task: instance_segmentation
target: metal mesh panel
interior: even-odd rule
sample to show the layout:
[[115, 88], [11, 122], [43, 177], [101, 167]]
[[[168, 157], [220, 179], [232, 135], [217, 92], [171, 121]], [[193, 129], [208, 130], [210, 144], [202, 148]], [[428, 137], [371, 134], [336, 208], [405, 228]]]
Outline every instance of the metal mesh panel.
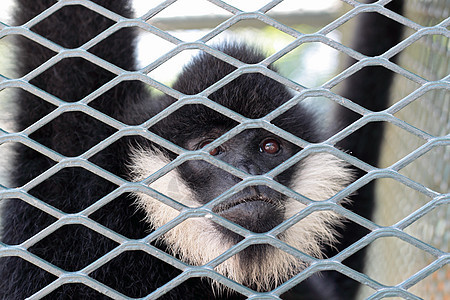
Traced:
[[[59, 278], [33, 295], [34, 299], [45, 296], [65, 283], [82, 283], [117, 300], [129, 298], [88, 276], [92, 272], [125, 251], [140, 250], [154, 256], [183, 271], [180, 275], [144, 298], [154, 299], [192, 277], [209, 277], [252, 299], [275, 299], [312, 274], [321, 270], [336, 270], [371, 288], [367, 295], [372, 299], [395, 296], [407, 299], [419, 299], [410, 289], [424, 280], [430, 280], [438, 269], [437, 277], [448, 276], [448, 241], [449, 165], [449, 111], [448, 40], [450, 36], [448, 10], [443, 9], [448, 1], [441, 1], [428, 9], [429, 1], [408, 1], [409, 10], [426, 6], [425, 16], [436, 14], [437, 22], [419, 22], [397, 15], [382, 6], [390, 1], [383, 0], [367, 5], [351, 0], [343, 1], [352, 6], [351, 10], [313, 34], [302, 34], [264, 14], [282, 1], [276, 0], [253, 12], [244, 12], [219, 0], [208, 1], [232, 13], [231, 17], [196, 42], [185, 42], [145, 22], [176, 1], [165, 1], [139, 18], [127, 19], [89, 1], [61, 0], [22, 26], [16, 27], [0, 23], [0, 38], [10, 35], [21, 35], [59, 53], [20, 79], [12, 79], [0, 75], [0, 89], [21, 88], [56, 106], [55, 110], [26, 129], [17, 133], [0, 129], [0, 144], [21, 143], [56, 161], [55, 165], [20, 188], [9, 188], [0, 184], [0, 199], [18, 198], [56, 218], [55, 222], [31, 238], [16, 246], [0, 243], [0, 256], [19, 256]], [[222, 195], [202, 207], [188, 209], [175, 201], [150, 189], [147, 185], [189, 159], [201, 159], [221, 168], [242, 179], [234, 188], [233, 193], [250, 185], [267, 185], [308, 205], [306, 209], [267, 233], [256, 234], [242, 228], [211, 212], [211, 208], [232, 193]], [[223, 114], [240, 124], [213, 142], [206, 150], [211, 149], [249, 128], [263, 128], [305, 149], [264, 176], [251, 176], [203, 152], [189, 152], [149, 132], [148, 128], [180, 107], [191, 103], [200, 103]], [[250, 245], [260, 243], [270, 244], [303, 260], [312, 263], [309, 267], [272, 291], [262, 294], [236, 283], [214, 271], [214, 267]], [[323, 260], [312, 258], [278, 240], [276, 236], [294, 223], [311, 213], [319, 210], [332, 210], [370, 230], [369, 234], [334, 257]], [[295, 194], [271, 179], [308, 155], [317, 152], [328, 152], [367, 172], [367, 174], [327, 201], [315, 202]], [[187, 218], [205, 215], [215, 222], [246, 238], [203, 267], [190, 266], [149, 244]], [[145, 192], [172, 207], [182, 211], [178, 217], [140, 240], [128, 239], [92, 220], [89, 216], [120, 194], [131, 190]], [[26, 250], [65, 224], [81, 224], [116, 242], [120, 245], [78, 272], [65, 272]], [[324, 96], [364, 116], [358, 121], [322, 143], [311, 144], [273, 125], [269, 122], [301, 101], [312, 96]], [[122, 137], [133, 134], [140, 135], [178, 154], [178, 158], [140, 183], [128, 182], [92, 164], [88, 159]], [[241, 75], [254, 72], [261, 73], [297, 91], [297, 95], [278, 109], [258, 120], [248, 119], [208, 99], [209, 95]], [[30, 195], [28, 191], [59, 171], [69, 167], [81, 167], [115, 184], [118, 188], [79, 213], [67, 214]], [[268, 69], [268, 65], [305, 42], [318, 42], [323, 43], [359, 61], [318, 88], [309, 89], [291, 81]], [[200, 49], [235, 66], [236, 70], [198, 95], [186, 96], [145, 75], [185, 49]], [[88, 106], [92, 100], [124, 80], [140, 80], [179, 100], [173, 105], [141, 125], [128, 126]], [[344, 265], [342, 261], [381, 237], [391, 237], [427, 254], [430, 258], [422, 268], [400, 282], [383, 284], [383, 281], [357, 272]], [[427, 199], [410, 210], [408, 214], [385, 226], [365, 219], [336, 204], [372, 179], [388, 178], [397, 184], [414, 191]], [[115, 133], [78, 157], [68, 158], [28, 138], [32, 133], [67, 111], [80, 111], [116, 129]], [[256, 19], [294, 37], [294, 41], [257, 65], [246, 65], [205, 44], [238, 21]], [[397, 130], [423, 140], [384, 168], [375, 168], [335, 148], [335, 143], [371, 121], [387, 121]], [[128, 72], [99, 58], [86, 51], [117, 30], [135, 25], [176, 45], [174, 49], [138, 71]], [[67, 103], [30, 85], [29, 81], [60, 61], [70, 57], [82, 57], [117, 76], [81, 100], [73, 103]], [[371, 11], [378, 12], [408, 27], [412, 32], [403, 41], [379, 57], [367, 57], [329, 38], [328, 34], [361, 13]], [[67, 50], [27, 29], [67, 5], [82, 5], [112, 20], [117, 23], [76, 49]], [[407, 93], [397, 98], [391, 107], [381, 112], [371, 112], [329, 91], [363, 66], [380, 65], [399, 74], [397, 89], [408, 89]], [[433, 240], [409, 229], [422, 220], [426, 222], [439, 219]], [[424, 107], [416, 109], [425, 116], [423, 124], [415, 124], [417, 113], [401, 113], [420, 99]], [[404, 65], [412, 62], [413, 70], [388, 60], [405, 49]], [[429, 153], [435, 157], [423, 162], [415, 169], [405, 169]], [[437, 165], [438, 171], [431, 169], [428, 161], [445, 162]], [[427, 119], [434, 121], [430, 126], [441, 129], [437, 131], [428, 130]], [[439, 55], [425, 55], [427, 49], [435, 49]], [[430, 103], [424, 99], [444, 98], [444, 101]], [[404, 86], [402, 80], [410, 81], [414, 87]], [[407, 143], [408, 139], [396, 138], [400, 144]], [[395, 147], [388, 134], [388, 147]], [[379, 250], [374, 250], [369, 259], [376, 256]], [[439, 279], [433, 289], [439, 289]], [[392, 198], [380, 196], [393, 202]], [[381, 193], [389, 188], [382, 188]]]
[[[450, 238], [450, 212], [448, 204], [448, 197], [450, 178], [450, 149], [447, 144], [438, 144], [413, 161], [400, 172], [406, 176], [436, 192], [445, 194], [441, 199], [429, 197], [392, 180], [378, 181], [377, 190], [378, 207], [375, 216], [375, 223], [391, 226], [415, 211], [423, 211], [427, 213], [405, 229], [407, 233], [443, 251], [449, 252]], [[372, 244], [368, 255], [370, 259], [366, 268], [366, 274], [388, 284], [397, 284], [414, 274], [418, 274], [420, 270], [433, 263], [433, 257], [397, 239], [391, 239]], [[394, 114], [399, 118], [431, 135], [448, 138], [450, 130], [450, 97], [448, 86], [438, 86], [434, 89], [419, 96], [411, 104]], [[431, 81], [445, 80], [450, 72], [449, 57], [449, 35], [431, 35], [423, 38], [403, 51], [398, 64]], [[385, 137], [381, 164], [386, 166], [400, 160], [414, 150], [424, 146], [427, 140], [415, 138], [397, 127], [388, 127]], [[447, 299], [450, 294], [450, 269], [448, 263], [410, 288], [414, 294], [425, 299]], [[432, 2], [418, 1], [409, 1], [404, 15], [422, 25], [433, 25], [449, 17], [445, 8], [449, 1]], [[401, 77], [396, 77], [392, 98], [393, 104], [418, 88], [412, 82]], [[371, 294], [371, 290], [363, 289], [360, 296], [364, 298]]]

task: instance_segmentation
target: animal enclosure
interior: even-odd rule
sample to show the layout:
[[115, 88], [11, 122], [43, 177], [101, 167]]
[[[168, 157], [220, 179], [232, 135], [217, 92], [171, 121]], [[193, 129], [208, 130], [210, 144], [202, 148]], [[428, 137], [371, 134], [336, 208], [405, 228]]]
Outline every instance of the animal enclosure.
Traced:
[[[266, 1], [263, 5], [246, 10], [219, 0], [204, 1], [224, 12], [225, 17], [157, 18], [161, 13], [178, 3], [174, 0], [168, 0], [133, 18], [126, 18], [91, 1], [60, 0], [22, 25], [0, 21], [0, 63], [14, 58], [14, 49], [7, 38], [27, 39], [53, 53], [26, 74], [15, 74], [0, 66], [0, 159], [13, 157], [12, 145], [21, 144], [54, 162], [50, 167], [21, 186], [11, 186], [6, 178], [15, 166], [4, 162], [0, 184], [0, 209], [5, 201], [19, 201], [51, 217], [53, 221], [17, 244], [0, 243], [0, 264], [8, 257], [14, 256], [49, 273], [55, 279], [29, 297], [36, 300], [50, 295], [66, 284], [81, 284], [113, 299], [133, 299], [89, 275], [133, 250], [155, 257], [180, 271], [173, 279], [141, 298], [156, 299], [192, 278], [199, 277], [209, 278], [250, 299], [284, 299], [284, 295], [299, 284], [317, 272], [335, 272], [352, 279], [359, 288], [358, 299], [378, 299], [393, 297], [408, 299], [446, 299], [450, 293], [450, 220], [450, 77], [449, 73], [450, 23], [448, 1], [411, 0], [406, 2], [403, 15], [399, 15], [385, 7], [391, 0], [381, 0], [367, 5], [353, 0], [339, 0], [333, 12], [302, 12], [298, 3], [296, 13], [277, 13], [276, 8], [284, 3], [280, 0]], [[257, 292], [222, 275], [215, 268], [241, 251], [255, 244], [269, 244], [308, 263], [308, 267], [269, 292]], [[267, 186], [306, 205], [304, 209], [266, 233], [254, 233], [213, 212], [213, 207], [239, 191], [255, 185]], [[300, 152], [264, 175], [252, 176], [210, 155], [209, 151], [244, 131], [252, 128], [261, 128], [302, 148]], [[365, 174], [326, 201], [314, 201], [297, 193], [272, 179], [308, 156], [317, 153], [326, 153], [345, 161]], [[190, 218], [206, 218], [243, 237], [241, 241], [203, 266], [193, 266], [158, 248], [155, 244], [162, 236]], [[368, 233], [330, 257], [322, 259], [309, 256], [276, 237], [307, 216], [320, 211], [333, 211]], [[161, 194], [148, 186], [189, 160], [203, 160], [241, 179], [233, 188], [201, 207], [187, 207], [174, 199], [173, 194]], [[239, 125], [212, 142], [209, 148], [191, 152], [147, 130], [185, 105], [200, 104], [225, 116]], [[288, 87], [293, 95], [291, 99], [260, 119], [248, 118], [211, 100], [208, 96], [242, 75], [258, 72]], [[97, 221], [97, 216], [120, 196], [138, 191], [144, 193], [179, 211], [177, 217], [141, 238], [129, 238]], [[92, 163], [91, 159], [118, 141], [129, 136], [139, 136], [177, 154], [176, 158], [142, 181], [132, 182]], [[186, 95], [153, 77], [153, 72], [182, 53], [194, 49], [207, 53], [235, 67], [234, 71], [197, 95]], [[151, 91], [169, 95], [178, 101], [141, 124], [127, 124], [95, 108], [96, 99], [125, 82], [142, 81]], [[82, 228], [95, 236], [111, 240], [113, 245], [80, 270], [65, 270], [33, 252], [39, 243], [52, 238], [52, 234], [67, 226]], [[32, 189], [62, 173], [74, 168], [82, 169], [85, 173], [116, 186], [90, 205], [73, 211], [64, 211], [35, 196]], [[111, 78], [80, 99], [62, 99], [34, 85], [32, 81], [65, 59], [84, 59], [109, 73]], [[136, 70], [127, 70], [93, 54], [90, 50], [100, 45], [104, 39], [132, 26], [171, 44], [167, 51], [144, 63]], [[308, 142], [274, 125], [272, 121], [302, 101], [316, 107], [324, 124], [337, 104], [360, 115], [355, 122], [319, 143]], [[74, 47], [65, 47], [33, 31], [33, 27], [67, 7], [75, 4], [111, 20], [110, 26]], [[62, 115], [75, 112], [110, 128], [112, 132], [87, 149], [74, 149], [73, 154], [61, 153], [33, 139], [33, 134], [59, 120]], [[225, 32], [243, 24], [256, 28], [269, 28], [289, 37], [288, 41], [280, 47], [274, 47], [267, 58], [256, 64], [247, 64], [221, 52], [212, 41]], [[390, 93], [390, 104], [387, 109], [373, 111], [354, 103], [339, 94], [340, 85], [371, 65], [391, 71], [394, 80]], [[341, 63], [320, 81], [304, 83], [308, 76], [292, 77], [274, 71], [268, 67], [302, 47], [313, 44], [324, 45], [337, 53]], [[368, 13], [376, 13], [401, 24], [404, 30], [401, 41], [380, 55], [370, 56], [354, 50], [350, 41], [358, 24], [357, 19]], [[367, 125], [381, 121], [386, 125], [379, 166], [370, 165], [335, 145]], [[7, 100], [19, 89], [35, 96], [38, 102], [51, 106], [46, 115], [17, 130], [10, 122], [15, 117], [14, 104]], [[373, 220], [363, 217], [340, 205], [346, 197], [358, 193], [359, 188], [375, 183], [376, 203]], [[361, 272], [353, 269], [346, 263], [362, 250], [367, 251], [365, 269]], [[201, 36], [186, 41], [177, 34], [182, 29], [202, 29]], [[289, 59], [284, 66], [293, 65]]]

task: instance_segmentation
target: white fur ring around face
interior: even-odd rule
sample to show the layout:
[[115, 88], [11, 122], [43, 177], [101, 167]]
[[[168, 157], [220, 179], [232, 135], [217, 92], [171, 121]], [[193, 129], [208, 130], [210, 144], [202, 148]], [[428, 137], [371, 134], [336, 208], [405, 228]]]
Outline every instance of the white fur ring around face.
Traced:
[[[213, 225], [211, 220], [207, 218], [190, 218], [167, 232], [162, 239], [170, 248], [173, 253], [180, 256], [183, 261], [195, 265], [204, 265], [224, 252], [232, 246]], [[353, 178], [352, 171], [345, 162], [327, 153], [320, 153], [311, 155], [302, 160], [294, 176], [294, 183], [291, 189], [313, 200], [319, 201], [328, 199], [344, 188]], [[251, 265], [241, 263], [237, 254], [216, 267], [216, 271], [240, 283], [254, 285], [260, 290], [264, 290], [273, 284], [285, 281], [305, 265], [293, 256], [274, 247], [268, 247], [267, 259]], [[336, 239], [335, 226], [342, 226], [342, 218], [332, 211], [320, 211], [309, 215], [286, 230], [281, 238], [286, 243], [309, 255], [316, 257], [321, 257], [321, 245], [334, 243]], [[141, 181], [170, 162], [162, 153], [141, 149], [133, 149], [130, 166], [132, 181]], [[150, 187], [163, 194], [190, 207], [197, 207], [202, 205], [195, 201], [193, 195], [185, 184], [178, 172], [174, 170], [152, 183]], [[148, 221], [153, 228], [158, 228], [179, 215], [178, 211], [143, 193], [136, 193], [137, 205], [145, 211]], [[285, 220], [291, 217], [307, 206], [294, 199], [288, 199], [285, 208]]]

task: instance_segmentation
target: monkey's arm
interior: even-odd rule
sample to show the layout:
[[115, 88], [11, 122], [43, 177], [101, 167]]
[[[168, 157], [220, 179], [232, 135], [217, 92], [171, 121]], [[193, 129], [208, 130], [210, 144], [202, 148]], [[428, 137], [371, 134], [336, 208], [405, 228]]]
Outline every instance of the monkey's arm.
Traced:
[[[57, 106], [80, 100], [117, 76], [78, 56], [63, 59], [32, 78], [29, 83], [38, 89], [38, 94], [46, 94], [53, 104], [22, 89], [15, 94], [14, 102], [16, 106], [15, 120], [18, 131], [23, 130], [51, 112], [57, 111]], [[67, 271], [76, 271], [84, 267], [118, 244], [81, 225], [64, 225], [48, 236], [26, 247], [30, 252]], [[30, 195], [65, 213], [77, 213], [112, 191], [116, 185], [80, 167], [68, 167], [58, 171], [28, 191]], [[80, 111], [68, 111], [57, 115], [46, 124], [31, 131], [29, 138], [61, 155], [69, 157], [80, 155], [117, 130]], [[59, 8], [45, 19], [30, 27], [31, 31], [48, 39], [58, 46], [69, 49], [80, 47], [101, 32], [113, 25], [113, 21], [79, 5]], [[0, 258], [0, 299], [25, 299], [57, 278], [23, 259], [12, 256]], [[20, 244], [55, 222], [56, 218], [18, 199], [6, 199], [2, 208], [2, 242], [9, 245]], [[17, 144], [11, 165], [13, 169], [11, 176], [12, 187], [20, 187], [57, 164], [56, 161], [22, 144]], [[123, 30], [87, 50], [107, 61], [127, 70], [134, 69], [134, 46], [135, 34], [129, 30]], [[114, 118], [126, 122], [123, 111], [138, 99], [143, 90], [139, 83], [121, 84], [91, 101], [88, 105]], [[122, 229], [121, 233], [130, 236], [139, 235], [143, 229], [134, 218], [139, 218], [128, 202], [120, 202], [103, 209], [103, 214], [93, 214], [89, 217], [112, 229]], [[19, 76], [25, 75], [58, 54], [22, 36], [18, 36], [16, 42], [16, 70]], [[124, 173], [125, 149], [115, 144], [90, 157], [90, 161], [120, 175]], [[44, 0], [33, 1], [17, 0], [14, 23], [21, 26], [52, 5], [56, 1]], [[98, 293], [80, 284], [67, 284], [52, 294], [55, 299], [69, 293], [72, 297], [84, 299], [90, 296], [97, 297]], [[127, 1], [123, 0], [95, 1], [105, 7], [126, 17], [132, 16]], [[110, 270], [104, 268], [100, 277], [102, 281]], [[120, 219], [123, 214], [129, 219]], [[120, 275], [112, 274], [115, 279]]]

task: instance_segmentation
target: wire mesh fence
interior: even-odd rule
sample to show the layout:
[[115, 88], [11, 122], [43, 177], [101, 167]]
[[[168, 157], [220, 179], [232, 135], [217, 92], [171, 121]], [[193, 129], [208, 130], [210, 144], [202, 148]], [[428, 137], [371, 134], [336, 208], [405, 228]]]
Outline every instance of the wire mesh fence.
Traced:
[[[421, 251], [413, 248], [397, 239], [374, 243], [369, 251], [370, 260], [365, 274], [391, 284], [407, 280], [408, 277], [431, 264], [434, 260]], [[447, 80], [449, 72], [448, 35], [427, 35], [401, 53], [399, 65], [431, 81]], [[442, 89], [438, 87], [424, 94], [393, 115], [434, 136], [448, 137], [450, 121], [448, 87]], [[375, 216], [375, 223], [382, 225], [393, 224], [416, 211], [420, 211], [435, 200], [388, 179], [377, 184], [377, 192], [378, 208]], [[401, 173], [431, 189], [445, 195], [449, 190], [449, 146], [442, 145], [434, 147], [402, 169]], [[448, 200], [444, 196], [435, 209], [431, 210], [405, 229], [406, 232], [435, 247], [448, 252], [450, 243], [448, 234], [449, 224]], [[387, 166], [400, 160], [411, 152], [423, 146], [426, 141], [409, 135], [395, 127], [390, 127], [386, 132], [381, 165]], [[448, 264], [415, 284], [409, 291], [425, 299], [446, 299], [450, 292], [449, 279], [449, 268]], [[428, 6], [422, 1], [409, 1], [404, 15], [422, 25], [435, 25], [448, 16], [444, 8], [449, 3], [435, 2]], [[415, 91], [417, 87], [406, 79], [399, 77], [395, 80], [392, 96], [392, 104]], [[364, 298], [369, 296], [372, 292], [362, 290], [360, 297]]]
[[[18, 245], [0, 244], [0, 257], [17, 256], [54, 275], [56, 279], [29, 298], [38, 299], [50, 294], [66, 283], [81, 283], [114, 299], [131, 298], [90, 277], [91, 273], [128, 251], [139, 250], [156, 257], [180, 270], [181, 274], [143, 298], [156, 299], [194, 276], [210, 278], [251, 299], [276, 299], [317, 271], [334, 270], [351, 278], [365, 287], [359, 296], [371, 299], [391, 297], [419, 299], [431, 292], [436, 299], [445, 299], [449, 288], [448, 220], [450, 195], [448, 190], [450, 158], [449, 111], [449, 33], [448, 1], [407, 1], [407, 10], [411, 15], [401, 16], [383, 7], [391, 1], [381, 0], [370, 5], [351, 0], [343, 0], [350, 9], [314, 33], [304, 34], [268, 16], [268, 12], [283, 1], [271, 1], [256, 11], [244, 11], [219, 0], [207, 0], [232, 15], [195, 42], [186, 42], [148, 23], [153, 17], [177, 1], [165, 1], [137, 18], [126, 18], [90, 1], [60, 0], [23, 25], [15, 26], [0, 22], [0, 39], [9, 36], [21, 36], [57, 53], [19, 79], [0, 74], [0, 91], [18, 88], [26, 91], [55, 106], [54, 110], [24, 129], [17, 132], [0, 128], [0, 145], [20, 143], [53, 160], [55, 164], [19, 188], [0, 184], [0, 199], [19, 199], [55, 218], [54, 222]], [[231, 195], [253, 185], [265, 185], [307, 205], [305, 209], [268, 232], [255, 234], [214, 213], [212, 208]], [[268, 293], [259, 293], [220, 274], [214, 268], [253, 244], [269, 244], [311, 265]], [[312, 213], [324, 210], [333, 211], [369, 230], [368, 234], [333, 257], [326, 259], [313, 258], [279, 240], [277, 236], [291, 226]], [[296, 193], [272, 179], [309, 155], [315, 153], [329, 153], [368, 173], [326, 201], [313, 201]], [[211, 156], [207, 152], [246, 130], [253, 128], [262, 128], [302, 148], [300, 152], [263, 176], [250, 176], [241, 170]], [[243, 240], [203, 266], [192, 266], [157, 248], [152, 244], [184, 220], [203, 216], [241, 236]], [[241, 181], [229, 191], [200, 207], [188, 207], [150, 188], [149, 184], [192, 159], [205, 161], [238, 177]], [[136, 191], [145, 193], [180, 212], [177, 217], [141, 239], [128, 238], [100, 224], [90, 217], [121, 194]], [[238, 125], [217, 139], [202, 151], [188, 151], [152, 133], [148, 129], [182, 107], [190, 104], [201, 104], [234, 120]], [[321, 143], [310, 143], [272, 124], [273, 120], [309, 97], [325, 97], [361, 115], [357, 121]], [[27, 250], [62, 227], [75, 224], [81, 225], [116, 242], [118, 246], [78, 271], [72, 272], [62, 269]], [[271, 113], [259, 119], [249, 119], [209, 99], [209, 95], [246, 73], [260, 73], [296, 91], [296, 95]], [[132, 135], [140, 136], [176, 153], [178, 157], [141, 182], [130, 182], [92, 163], [90, 159], [120, 139]], [[184, 50], [199, 49], [236, 67], [234, 71], [199, 94], [188, 96], [151, 78], [148, 74]], [[283, 76], [267, 67], [304, 43], [322, 43], [358, 61], [316, 88], [308, 88]], [[79, 212], [67, 213], [30, 194], [31, 190], [64, 169], [80, 167], [118, 187]], [[140, 81], [176, 99], [175, 103], [141, 124], [129, 126], [94, 108], [90, 103], [122, 82], [131, 80]], [[294, 40], [258, 64], [246, 64], [225, 54], [207, 43], [242, 20], [257, 20], [291, 36]], [[67, 112], [81, 112], [113, 128], [115, 132], [83, 153], [73, 157], [66, 156], [32, 139], [31, 135]], [[127, 27], [137, 27], [175, 45], [173, 49], [137, 71], [125, 70], [93, 54], [89, 50], [114, 33]], [[381, 55], [368, 57], [330, 38], [329, 34], [357, 16], [368, 12], [376, 12], [400, 23], [408, 30], [401, 42]], [[113, 78], [77, 102], [67, 102], [29, 83], [64, 59], [81, 58], [112, 73]], [[29, 29], [64, 7], [78, 4], [113, 21], [113, 25], [75, 49], [67, 49]], [[357, 105], [333, 92], [333, 88], [366, 66], [383, 66], [397, 75], [392, 105], [386, 110], [374, 112]], [[385, 160], [385, 167], [374, 167], [335, 147], [336, 143], [372, 121], [388, 122], [393, 129], [388, 131], [386, 147], [402, 147], [413, 139], [422, 141], [408, 147], [405, 153]], [[386, 236], [427, 254], [427, 259], [406, 278], [396, 283], [398, 274], [391, 275], [394, 279], [386, 284], [383, 277], [388, 266], [371, 265], [369, 261], [398, 261], [403, 254], [401, 249], [394, 257], [372, 245], [368, 258], [369, 264], [367, 274], [360, 273], [341, 263], [354, 254]], [[414, 197], [427, 199], [410, 206], [410, 201], [394, 188], [379, 184], [380, 211], [373, 222], [353, 213], [338, 204], [370, 181], [388, 179], [398, 187], [414, 192]], [[437, 219], [439, 224], [431, 239], [425, 234], [419, 234], [421, 227], [414, 226], [423, 222], [433, 227]], [[391, 211], [406, 206], [413, 207], [389, 220], [382, 220], [386, 209]], [[413, 290], [431, 278], [430, 290]], [[414, 111], [405, 112], [420, 100], [421, 106]], [[390, 60], [399, 53], [402, 59], [398, 64]], [[392, 208], [392, 193], [399, 200]], [[419, 167], [407, 168], [419, 161]], [[423, 160], [430, 153], [434, 156]], [[434, 163], [437, 169], [429, 168]]]

